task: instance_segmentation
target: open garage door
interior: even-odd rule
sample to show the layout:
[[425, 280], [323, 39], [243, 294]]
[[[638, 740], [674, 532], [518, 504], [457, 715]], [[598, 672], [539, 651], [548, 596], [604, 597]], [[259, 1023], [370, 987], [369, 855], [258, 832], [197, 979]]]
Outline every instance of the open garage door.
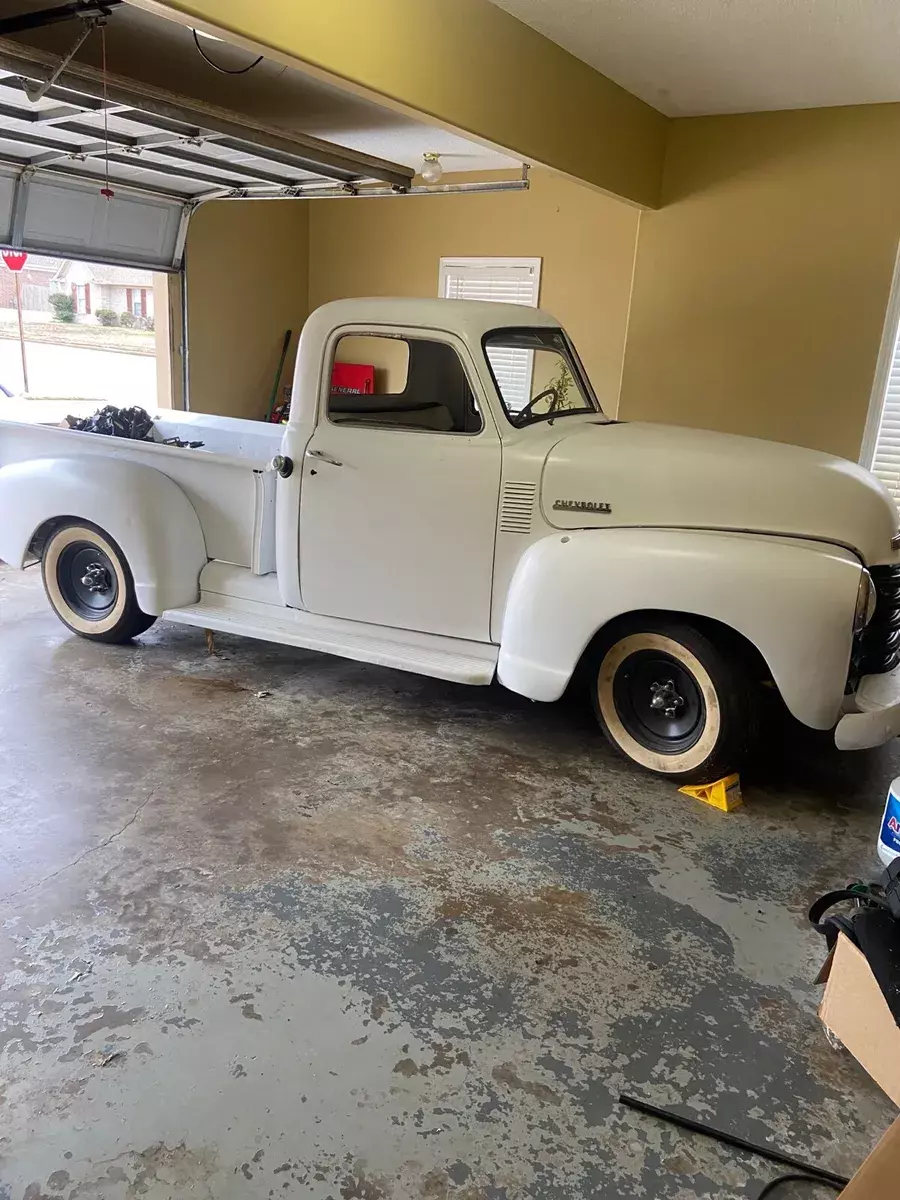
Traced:
[[76, 64], [66, 66], [57, 58], [0, 38], [0, 245], [39, 253], [171, 271], [180, 269], [188, 218], [196, 206], [208, 198], [305, 196], [338, 191], [352, 194], [358, 187], [375, 183], [406, 192], [413, 176], [411, 169], [306, 136], [252, 123], [242, 116]]

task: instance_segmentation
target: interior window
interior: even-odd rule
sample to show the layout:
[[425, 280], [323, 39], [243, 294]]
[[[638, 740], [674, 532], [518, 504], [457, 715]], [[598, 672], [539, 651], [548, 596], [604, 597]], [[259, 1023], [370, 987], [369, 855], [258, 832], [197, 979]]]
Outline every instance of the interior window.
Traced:
[[370, 334], [341, 336], [335, 350], [328, 407], [328, 419], [335, 423], [471, 434], [479, 432], [484, 425], [457, 351], [445, 343], [423, 339]]

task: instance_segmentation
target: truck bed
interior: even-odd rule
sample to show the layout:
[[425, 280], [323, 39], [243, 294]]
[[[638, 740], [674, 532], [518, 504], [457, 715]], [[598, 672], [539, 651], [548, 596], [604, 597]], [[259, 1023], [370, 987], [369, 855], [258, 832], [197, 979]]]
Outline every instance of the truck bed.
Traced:
[[[284, 431], [277, 425], [207, 414], [164, 411], [155, 420], [154, 441], [143, 442], [60, 428], [33, 420], [0, 420], [0, 465], [39, 458], [66, 458], [99, 455], [140, 462], [158, 469], [182, 488], [198, 515], [205, 538], [208, 558], [243, 566], [261, 575], [274, 570], [275, 477], [264, 468], [279, 449]], [[163, 445], [163, 439], [172, 437], [205, 443], [201, 448], [182, 448]]]

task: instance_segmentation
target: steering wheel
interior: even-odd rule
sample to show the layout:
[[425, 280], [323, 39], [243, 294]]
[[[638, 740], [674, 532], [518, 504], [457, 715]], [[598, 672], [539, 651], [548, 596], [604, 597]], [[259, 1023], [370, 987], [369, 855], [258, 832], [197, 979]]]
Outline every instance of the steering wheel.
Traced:
[[551, 405], [551, 412], [558, 406], [560, 399], [558, 392], [555, 388], [551, 387], [546, 389], [531, 399], [519, 412], [516, 416], [514, 423], [517, 427], [524, 424], [525, 419], [530, 416], [535, 405], [545, 397], [552, 396], [554, 401]]

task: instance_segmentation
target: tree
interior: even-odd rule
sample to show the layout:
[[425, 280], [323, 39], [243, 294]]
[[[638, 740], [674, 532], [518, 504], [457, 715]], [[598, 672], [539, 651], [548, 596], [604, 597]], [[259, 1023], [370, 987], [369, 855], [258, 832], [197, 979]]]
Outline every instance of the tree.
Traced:
[[55, 320], [65, 323], [74, 323], [75, 319], [75, 305], [71, 295], [64, 293], [54, 293], [49, 298], [49, 302], [55, 313]]

